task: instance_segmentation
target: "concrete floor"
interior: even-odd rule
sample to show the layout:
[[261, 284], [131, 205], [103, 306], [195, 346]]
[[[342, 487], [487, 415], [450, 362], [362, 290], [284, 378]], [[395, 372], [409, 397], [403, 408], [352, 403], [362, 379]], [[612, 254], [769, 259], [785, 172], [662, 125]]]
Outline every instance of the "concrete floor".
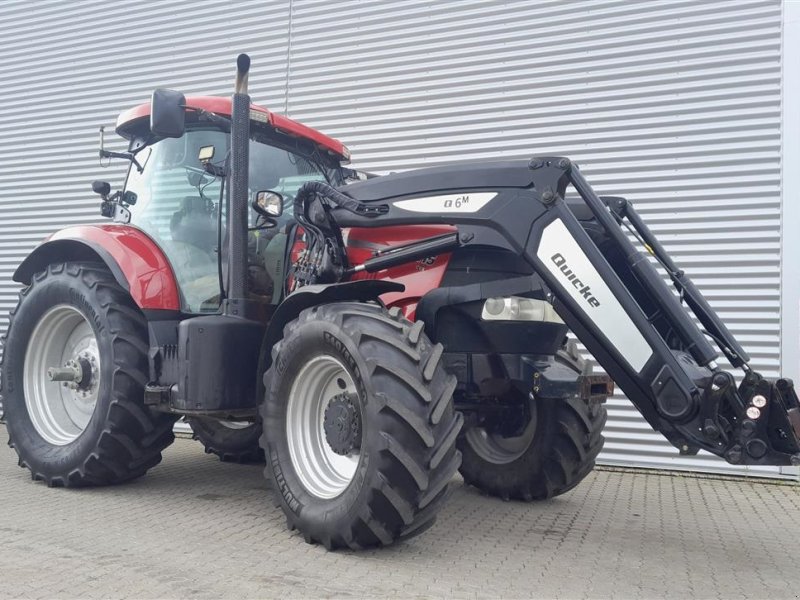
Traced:
[[166, 451], [163, 463], [137, 482], [119, 487], [81, 490], [49, 489], [16, 466], [16, 455], [3, 444], [0, 454], [0, 597], [47, 598], [87, 598], [416, 597], [677, 598], [797, 598], [800, 594], [800, 486], [599, 471], [575, 490], [553, 501], [527, 505], [488, 498], [457, 481], [452, 499], [433, 528], [421, 536], [386, 549], [359, 553], [330, 551], [306, 544], [297, 533], [288, 532], [263, 478], [261, 467], [224, 464], [205, 454], [197, 443], [181, 438]]

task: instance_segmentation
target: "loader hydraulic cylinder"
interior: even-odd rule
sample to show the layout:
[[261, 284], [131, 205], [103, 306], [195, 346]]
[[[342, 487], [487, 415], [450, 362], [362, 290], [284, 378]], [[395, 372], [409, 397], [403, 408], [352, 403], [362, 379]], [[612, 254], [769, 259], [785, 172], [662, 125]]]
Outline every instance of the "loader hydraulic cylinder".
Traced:
[[577, 168], [571, 168], [569, 176], [571, 182], [611, 238], [623, 252], [627, 258], [630, 267], [639, 279], [641, 284], [650, 294], [662, 312], [667, 316], [689, 352], [699, 365], [714, 367], [718, 354], [696, 326], [674, 295], [663, 293], [663, 284], [656, 270], [630, 242], [617, 222]]
[[626, 218], [650, 251], [664, 267], [670, 276], [675, 287], [702, 325], [719, 343], [730, 363], [735, 367], [743, 367], [751, 359], [714, 311], [689, 277], [677, 267], [659, 241], [627, 200], [620, 198], [609, 199], [608, 206], [620, 222]]

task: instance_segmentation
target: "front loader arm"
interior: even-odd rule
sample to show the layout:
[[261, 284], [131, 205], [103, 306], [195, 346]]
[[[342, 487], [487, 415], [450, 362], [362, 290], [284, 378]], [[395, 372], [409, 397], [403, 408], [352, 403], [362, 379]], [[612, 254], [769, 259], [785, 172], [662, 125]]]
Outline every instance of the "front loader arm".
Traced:
[[[424, 169], [353, 184], [339, 191], [315, 190], [331, 200], [328, 209], [337, 227], [374, 227], [439, 223], [457, 227], [458, 234], [447, 240], [427, 239], [366, 262], [364, 270], [377, 260], [382, 267], [409, 259], [416, 251], [436, 253], [432, 246], [492, 248], [519, 255], [531, 265], [536, 286], [545, 285], [556, 311], [647, 420], [684, 454], [696, 454], [701, 448], [737, 464], [781, 465], [800, 464], [800, 405], [791, 380], [767, 381], [748, 367], [749, 357], [687, 276], [681, 272], [627, 201], [617, 198], [600, 199], [572, 161], [562, 157], [536, 157], [526, 163], [513, 161], [478, 166], [470, 164]], [[718, 353], [710, 339], [721, 349], [730, 363], [744, 372], [738, 389], [733, 375], [722, 370], [716, 362]], [[681, 299], [668, 288], [651, 259], [655, 257], [673, 280]], [[370, 211], [345, 209], [337, 196], [344, 194]], [[643, 253], [632, 244], [622, 226], [628, 226], [649, 253]], [[565, 200], [569, 185], [580, 197], [585, 206]], [[683, 299], [705, 329], [701, 332], [682, 302]]]
[[[533, 158], [530, 167], [536, 171], [534, 193], [547, 211], [535, 221], [524, 254], [548, 286], [557, 312], [653, 427], [684, 453], [693, 454], [702, 448], [735, 464], [800, 465], [800, 405], [791, 380], [767, 381], [748, 367], [746, 354], [689, 279], [675, 265], [629, 204], [621, 199], [610, 199], [608, 207], [595, 193], [575, 165], [565, 158]], [[745, 375], [737, 390], [733, 376], [719, 368], [715, 350], [678, 299], [666, 285], [648, 257], [630, 242], [620, 225], [627, 219], [650, 253], [664, 265], [688, 305], [734, 366], [742, 367]], [[602, 243], [598, 245], [563, 199], [570, 183], [591, 210], [602, 231]]]

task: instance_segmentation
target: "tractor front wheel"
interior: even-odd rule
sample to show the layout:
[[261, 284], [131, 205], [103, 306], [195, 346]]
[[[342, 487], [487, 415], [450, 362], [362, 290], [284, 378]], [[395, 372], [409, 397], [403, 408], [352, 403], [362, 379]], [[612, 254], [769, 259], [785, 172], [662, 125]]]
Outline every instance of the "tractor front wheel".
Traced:
[[221, 420], [210, 418], [193, 417], [185, 419], [193, 431], [193, 439], [198, 440], [204, 447], [206, 453], [218, 456], [221, 461], [241, 463], [263, 462], [263, 453], [259, 445], [259, 438], [261, 434], [261, 427], [259, 422], [253, 423]]
[[174, 417], [151, 412], [144, 404], [144, 389], [148, 376], [148, 343], [147, 322], [128, 294], [102, 265], [91, 263], [51, 264], [46, 271], [36, 274], [30, 285], [21, 292], [19, 304], [12, 313], [3, 352], [2, 389], [9, 444], [18, 453], [20, 466], [28, 468], [34, 480], [43, 480], [50, 486], [75, 486], [120, 483], [140, 476], [161, 460], [161, 451], [172, 442]]
[[[491, 496], [528, 501], [546, 499], [562, 494], [574, 488], [593, 470], [596, 458], [603, 446], [602, 431], [606, 421], [606, 408], [599, 400], [589, 400], [578, 397], [565, 399], [527, 399], [529, 421], [517, 436], [508, 436], [480, 427], [474, 427], [467, 430], [458, 442], [464, 458], [460, 470], [466, 483], [476, 487]], [[573, 342], [569, 342], [556, 356], [555, 360], [574, 369], [577, 374], [590, 372], [578, 354]]]
[[285, 328], [283, 340], [273, 349], [273, 362], [265, 377], [266, 397], [262, 409], [264, 428], [262, 443], [267, 459], [266, 472], [280, 498], [290, 528], [300, 530], [308, 543], [321, 543], [330, 549], [343, 547], [356, 548], [385, 545], [420, 532], [431, 526], [447, 495], [448, 486], [461, 460], [455, 444], [464, 418], [453, 410], [452, 395], [457, 381], [441, 365], [442, 346], [432, 344], [422, 332], [422, 323], [413, 325], [396, 310], [388, 311], [376, 304], [338, 303], [307, 309]]

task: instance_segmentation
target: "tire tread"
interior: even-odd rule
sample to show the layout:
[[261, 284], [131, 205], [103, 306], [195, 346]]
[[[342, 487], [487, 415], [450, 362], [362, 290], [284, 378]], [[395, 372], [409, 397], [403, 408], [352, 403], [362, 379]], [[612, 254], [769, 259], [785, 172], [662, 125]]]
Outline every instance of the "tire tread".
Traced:
[[[380, 379], [397, 391], [391, 398], [377, 389], [370, 400], [378, 402], [377, 417], [382, 445], [375, 450], [378, 463], [376, 475], [364, 484], [369, 487], [353, 521], [336, 526], [341, 528], [331, 532], [329, 524], [312, 526], [291, 510], [281, 494], [281, 503], [286, 514], [288, 527], [300, 530], [307, 542], [323, 544], [330, 549], [345, 547], [355, 549], [388, 544], [421, 532], [431, 526], [446, 498], [448, 485], [457, 471], [461, 458], [455, 442], [464, 418], [453, 410], [452, 395], [455, 388], [455, 378], [444, 371], [440, 353], [424, 334], [424, 322], [410, 323], [398, 309], [389, 311], [376, 304], [345, 302], [307, 309], [284, 329], [284, 342], [300, 328], [312, 322], [325, 322], [337, 324], [358, 349], [369, 376], [374, 381]], [[274, 490], [280, 488], [276, 476], [268, 461], [266, 472]], [[270, 441], [266, 426], [260, 442], [269, 455]], [[264, 381], [278, 377], [274, 359]], [[263, 420], [268, 421], [266, 409], [262, 406]]]

